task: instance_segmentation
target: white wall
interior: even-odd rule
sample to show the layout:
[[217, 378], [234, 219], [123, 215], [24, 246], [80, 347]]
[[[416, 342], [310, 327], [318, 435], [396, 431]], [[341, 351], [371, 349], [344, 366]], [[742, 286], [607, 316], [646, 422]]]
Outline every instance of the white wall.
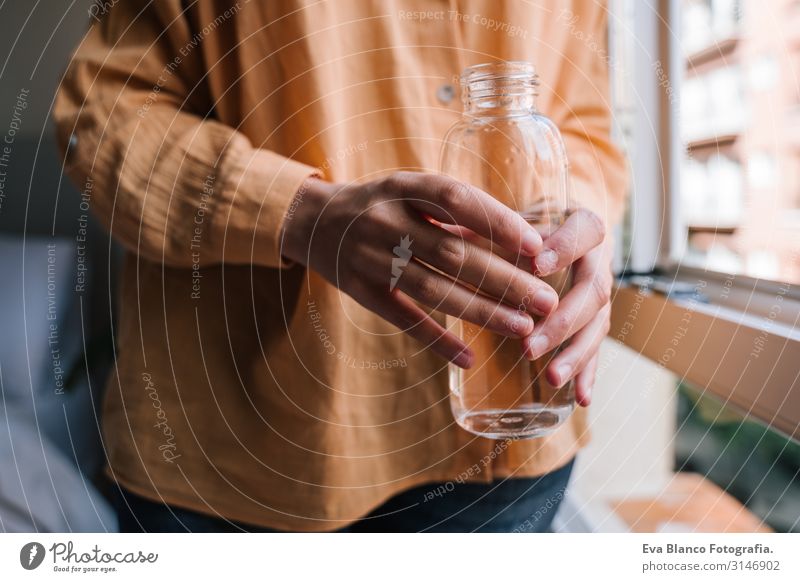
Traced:
[[614, 531], [623, 527], [609, 512], [607, 501], [633, 497], [650, 496], [661, 490], [672, 476], [674, 464], [674, 442], [677, 408], [676, 377], [671, 373], [614, 340], [607, 339], [602, 346], [598, 377], [589, 411], [593, 442], [579, 454], [573, 475], [571, 505], [602, 530]]

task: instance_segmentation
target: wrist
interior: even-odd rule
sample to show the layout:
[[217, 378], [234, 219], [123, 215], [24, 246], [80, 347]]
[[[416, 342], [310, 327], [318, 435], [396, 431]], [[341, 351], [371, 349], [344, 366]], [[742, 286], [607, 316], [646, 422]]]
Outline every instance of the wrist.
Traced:
[[315, 224], [324, 206], [330, 199], [335, 189], [334, 185], [317, 178], [309, 177], [302, 184], [289, 206], [283, 222], [281, 238], [281, 254], [287, 259], [305, 266], [308, 261], [308, 247]]

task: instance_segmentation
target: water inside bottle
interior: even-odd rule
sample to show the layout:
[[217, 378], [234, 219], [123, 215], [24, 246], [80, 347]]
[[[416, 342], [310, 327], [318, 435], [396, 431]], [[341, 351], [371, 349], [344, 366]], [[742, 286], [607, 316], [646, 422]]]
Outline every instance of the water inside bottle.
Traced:
[[[500, 336], [477, 325], [449, 317], [450, 328], [468, 345], [475, 355], [473, 366], [467, 370], [450, 365], [450, 401], [454, 416], [459, 425], [477, 435], [498, 439], [510, 438], [519, 439], [540, 437], [552, 432], [568, 418], [574, 408], [574, 386], [572, 381], [559, 389], [549, 383], [545, 376], [545, 369], [559, 351], [559, 347], [532, 362], [523, 357], [521, 340]], [[561, 213], [545, 215], [523, 214], [526, 220], [546, 236], [564, 221]], [[569, 270], [564, 270], [542, 279], [562, 296], [568, 289], [571, 282]], [[534, 316], [535, 324], [542, 320]]]

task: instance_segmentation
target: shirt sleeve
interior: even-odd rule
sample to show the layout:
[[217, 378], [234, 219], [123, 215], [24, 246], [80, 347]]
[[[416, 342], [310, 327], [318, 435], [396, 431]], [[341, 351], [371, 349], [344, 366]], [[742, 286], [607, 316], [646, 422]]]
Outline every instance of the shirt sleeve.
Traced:
[[[59, 144], [65, 154], [65, 172], [80, 186], [91, 184], [91, 208], [115, 237], [128, 249], [149, 260], [181, 268], [201, 264], [230, 263], [280, 267], [288, 265], [280, 255], [280, 230], [292, 200], [306, 178], [317, 173], [315, 169], [254, 145], [243, 133], [214, 119], [213, 104], [203, 79], [206, 73], [198, 43], [213, 41], [193, 33], [179, 0], [128, 0], [114, 4], [100, 22], [94, 24], [72, 58], [53, 106]], [[218, 27], [235, 25], [221, 20]]]
[[565, 142], [570, 166], [570, 192], [572, 205], [584, 207], [595, 212], [609, 225], [616, 225], [622, 219], [627, 193], [627, 166], [622, 152], [612, 141], [612, 107], [610, 98], [609, 55], [607, 44], [607, 9], [604, 2], [586, 3], [582, 12], [573, 16], [574, 28], [568, 28], [561, 74], [557, 82], [555, 106], [561, 110], [556, 119]]

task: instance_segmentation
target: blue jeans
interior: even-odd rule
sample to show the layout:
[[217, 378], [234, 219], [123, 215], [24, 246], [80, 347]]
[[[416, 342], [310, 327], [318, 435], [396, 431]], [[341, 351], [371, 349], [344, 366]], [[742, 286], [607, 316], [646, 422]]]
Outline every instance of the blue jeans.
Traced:
[[[363, 518], [338, 531], [347, 532], [548, 532], [559, 505], [565, 494], [573, 464], [572, 460], [564, 467], [536, 478], [507, 479], [489, 484], [448, 482], [423, 485], [400, 493]], [[126, 490], [115, 487], [117, 494], [115, 501], [121, 532], [234, 532], [239, 531], [262, 532], [277, 531], [234, 522], [142, 498]]]

